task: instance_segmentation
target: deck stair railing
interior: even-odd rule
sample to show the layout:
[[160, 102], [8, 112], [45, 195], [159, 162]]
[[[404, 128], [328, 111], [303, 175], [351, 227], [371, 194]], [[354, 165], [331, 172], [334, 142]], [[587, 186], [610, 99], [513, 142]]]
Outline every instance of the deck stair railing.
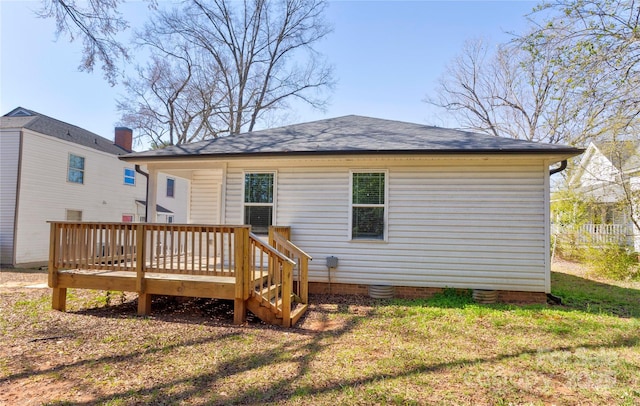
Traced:
[[270, 323], [281, 324], [286, 327], [294, 325], [306, 310], [308, 305], [308, 290], [307, 286], [308, 274], [308, 261], [312, 258], [286, 239], [290, 234], [289, 227], [271, 227], [269, 234], [269, 245], [252, 233], [250, 237], [251, 245], [251, 256], [249, 263], [255, 270], [249, 274], [256, 276], [251, 284], [254, 301], [250, 303], [249, 309], [263, 319], [270, 319]]

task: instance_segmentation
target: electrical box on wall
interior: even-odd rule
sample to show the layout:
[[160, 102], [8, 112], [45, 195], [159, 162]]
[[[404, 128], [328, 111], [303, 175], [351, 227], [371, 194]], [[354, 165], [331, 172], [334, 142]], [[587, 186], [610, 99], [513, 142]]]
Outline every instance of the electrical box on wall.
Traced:
[[326, 266], [329, 268], [337, 268], [338, 264], [338, 258], [334, 256], [328, 256], [330, 257], [326, 257]]

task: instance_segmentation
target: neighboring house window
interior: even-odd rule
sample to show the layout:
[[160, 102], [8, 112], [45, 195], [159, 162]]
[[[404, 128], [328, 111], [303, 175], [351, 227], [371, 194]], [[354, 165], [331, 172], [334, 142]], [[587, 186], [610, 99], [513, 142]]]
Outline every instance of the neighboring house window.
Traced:
[[124, 184], [127, 185], [135, 185], [135, 173], [134, 169], [128, 168], [124, 168]]
[[387, 213], [386, 184], [386, 172], [352, 172], [351, 181], [351, 204], [350, 217], [351, 239], [385, 240], [385, 221]]
[[132, 223], [134, 218], [134, 216], [130, 214], [123, 214], [122, 217], [122, 222], [125, 223]]
[[272, 225], [274, 204], [274, 191], [275, 173], [245, 173], [244, 200], [244, 224], [248, 224], [252, 226], [252, 232], [259, 234], [268, 234], [269, 225]]
[[166, 191], [166, 196], [169, 197], [174, 197], [175, 189], [175, 179], [171, 178], [167, 178]]
[[83, 157], [72, 154], [69, 155], [68, 176], [68, 182], [83, 184], [84, 182], [85, 158]]
[[82, 220], [82, 211], [80, 210], [76, 210], [66, 209], [66, 215], [65, 217], [66, 221], [81, 222]]
[[146, 222], [146, 217], [144, 216], [140, 216], [139, 218], [139, 222], [143, 222], [142, 223]]
[[174, 222], [174, 216], [167, 216], [167, 223], [171, 223], [170, 224]]

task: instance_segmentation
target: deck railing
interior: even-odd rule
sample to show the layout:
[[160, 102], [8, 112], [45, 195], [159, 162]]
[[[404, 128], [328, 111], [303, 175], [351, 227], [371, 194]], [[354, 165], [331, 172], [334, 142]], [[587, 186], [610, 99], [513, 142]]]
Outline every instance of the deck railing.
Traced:
[[52, 224], [50, 243], [50, 265], [57, 269], [114, 270], [135, 271], [137, 234], [140, 230], [135, 224], [119, 223], [75, 223], [57, 222]]
[[308, 303], [308, 270], [309, 262], [313, 258], [290, 241], [290, 230], [283, 232], [275, 228], [269, 235], [269, 244], [282, 254], [294, 261], [293, 276], [293, 293], [297, 299], [304, 303]]
[[235, 231], [238, 227], [224, 226], [127, 223], [90, 223], [52, 222], [50, 250], [52, 264], [55, 269], [109, 270], [136, 271], [140, 262], [142, 272], [168, 273], [221, 276], [234, 276], [235, 264], [234, 248]]
[[150, 272], [224, 276], [234, 276], [235, 264], [234, 249], [235, 227], [193, 225], [143, 224], [143, 230], [146, 243], [145, 270]]
[[264, 242], [256, 235], [250, 233], [250, 252], [249, 267], [251, 271], [249, 273], [251, 279], [249, 285], [254, 287], [253, 295], [260, 301], [260, 305], [269, 308], [273, 313], [282, 318], [284, 327], [290, 327], [293, 286], [293, 268], [295, 264], [293, 261]]

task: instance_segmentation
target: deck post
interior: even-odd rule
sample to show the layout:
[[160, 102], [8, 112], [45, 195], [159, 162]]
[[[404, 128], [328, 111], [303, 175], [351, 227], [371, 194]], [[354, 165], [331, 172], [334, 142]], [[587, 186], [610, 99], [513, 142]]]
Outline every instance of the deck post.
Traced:
[[138, 307], [137, 311], [138, 315], [148, 315], [151, 311], [151, 295], [146, 293], [145, 294], [144, 268], [146, 255], [145, 254], [146, 240], [145, 242], [146, 232], [145, 225], [141, 223], [135, 226], [136, 230], [135, 232], [136, 244], [136, 262], [135, 266], [136, 270], [136, 288], [138, 295]]
[[269, 226], [268, 233], [268, 239], [269, 245], [275, 248], [276, 246], [274, 236], [274, 234], [279, 234], [287, 240], [291, 239], [291, 226]]
[[57, 258], [59, 254], [58, 249], [59, 245], [59, 231], [58, 224], [53, 221], [50, 225], [50, 240], [49, 251], [48, 274], [48, 285], [53, 289], [52, 294], [52, 309], [62, 311], [66, 311], [66, 298], [67, 288], [59, 288], [58, 279]]
[[308, 302], [308, 269], [309, 257], [305, 256], [301, 256], [299, 264], [300, 269], [299, 270], [299, 290], [300, 296], [302, 303], [307, 304]]
[[57, 225], [55, 222], [50, 222], [50, 240], [49, 251], [48, 274], [48, 285], [52, 288], [56, 288], [58, 284], [58, 279], [56, 263], [56, 258], [58, 254], [58, 249], [59, 243], [58, 234], [59, 236]]
[[234, 272], [235, 278], [234, 320], [234, 324], [241, 324], [245, 322], [247, 309], [246, 302], [249, 296], [248, 287], [251, 279], [249, 275], [250, 270], [249, 259], [249, 250], [252, 248], [249, 240], [249, 229], [246, 227], [235, 227], [234, 232], [235, 240], [234, 244], [235, 256], [235, 268]]
[[292, 272], [293, 266], [290, 262], [283, 262], [282, 267], [282, 307], [283, 327], [291, 327], [291, 306], [292, 302], [291, 298], [292, 294], [293, 282]]
[[52, 299], [52, 309], [64, 312], [66, 309], [66, 298], [67, 288], [53, 288]]

